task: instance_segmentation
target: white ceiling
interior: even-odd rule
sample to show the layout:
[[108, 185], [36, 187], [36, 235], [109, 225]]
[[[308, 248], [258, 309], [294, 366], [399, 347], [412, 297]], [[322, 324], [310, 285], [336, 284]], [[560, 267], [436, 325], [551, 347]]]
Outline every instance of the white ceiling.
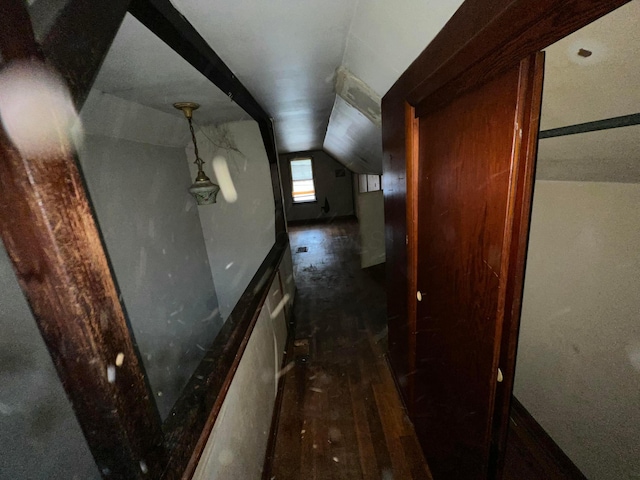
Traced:
[[[192, 24], [273, 118], [280, 153], [323, 149], [354, 171], [362, 173], [380, 173], [382, 156], [380, 127], [357, 109], [357, 102], [347, 102], [334, 92], [335, 72], [340, 67], [366, 84], [370, 98], [363, 98], [364, 104], [384, 95], [400, 75], [428, 44], [459, 6], [463, 0], [406, 0], [399, 2], [384, 0], [235, 0], [173, 0], [176, 7]], [[640, 29], [636, 26], [640, 13], [640, 0], [634, 1], [548, 48], [547, 55], [541, 127], [547, 129], [640, 112]], [[220, 123], [250, 117], [198, 72], [132, 17], [127, 15], [102, 68], [94, 87], [113, 95], [177, 115], [172, 105], [175, 101], [196, 101], [202, 105], [195, 117], [197, 123]], [[548, 148], [544, 144], [562, 145], [563, 140], [541, 140], [540, 161], [551, 160], [559, 168], [561, 156], [573, 150], [558, 147]], [[596, 151], [589, 146], [598, 135], [583, 135], [585, 150]], [[593, 55], [585, 59], [576, 54], [580, 48], [591, 50]], [[625, 140], [632, 144], [637, 137], [628, 132]], [[620, 148], [610, 148], [610, 157], [618, 153]], [[580, 156], [574, 149], [572, 162]]]
[[[604, 17], [557, 42], [546, 49], [545, 72], [541, 130], [610, 118], [640, 112], [640, 1], [634, 0]], [[579, 56], [578, 51], [582, 48], [592, 51], [592, 56], [585, 58]]]
[[201, 107], [194, 116], [194, 121], [202, 124], [234, 121], [252, 118], [205, 77], [133, 17], [127, 14], [104, 61], [93, 87], [99, 90], [130, 101], [182, 117], [182, 113], [173, 108], [173, 103], [181, 101], [193, 101], [199, 103]]
[[[381, 172], [381, 130], [349, 104], [336, 99], [334, 84], [336, 70], [344, 64], [381, 97], [442, 27], [463, 0], [406, 0], [399, 2], [384, 0], [216, 0], [173, 0], [174, 5], [192, 24], [264, 108], [274, 119], [279, 150], [283, 153], [325, 148], [351, 169], [366, 172]], [[248, 117], [202, 76], [128, 14], [93, 86], [100, 90], [148, 106], [170, 112], [174, 101], [193, 100], [203, 105], [194, 118], [201, 123], [219, 123]]]
[[[631, 114], [640, 113], [640, 30], [638, 23], [640, 16], [640, 0], [635, 0], [547, 48], [541, 122], [541, 130], [551, 129]], [[640, 182], [640, 125], [595, 132], [541, 139], [539, 145], [537, 179], [625, 182]], [[581, 48], [593, 51], [591, 56], [584, 58], [576, 54]]]

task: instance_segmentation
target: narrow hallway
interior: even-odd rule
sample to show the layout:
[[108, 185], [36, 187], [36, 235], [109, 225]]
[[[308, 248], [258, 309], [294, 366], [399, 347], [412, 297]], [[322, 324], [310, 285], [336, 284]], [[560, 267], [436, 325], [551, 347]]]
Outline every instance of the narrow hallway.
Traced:
[[309, 479], [431, 479], [412, 426], [403, 408], [384, 356], [386, 337], [386, 299], [384, 285], [384, 264], [362, 270], [360, 266], [357, 224], [355, 220], [340, 220], [329, 224], [289, 228], [298, 291], [295, 306], [295, 345], [288, 355], [282, 400], [271, 471], [266, 470], [264, 478], [282, 480]]

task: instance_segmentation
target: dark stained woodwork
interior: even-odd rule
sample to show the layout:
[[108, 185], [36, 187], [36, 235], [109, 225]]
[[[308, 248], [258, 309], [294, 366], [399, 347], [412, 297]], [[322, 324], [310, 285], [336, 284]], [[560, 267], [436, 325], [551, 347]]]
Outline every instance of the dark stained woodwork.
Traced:
[[115, 0], [106, 2], [79, 0], [69, 0], [41, 42], [41, 48], [45, 58], [65, 79], [70, 90], [77, 110], [80, 110], [98, 73], [100, 67], [126, 13], [130, 0]]
[[283, 194], [281, 186], [280, 178], [279, 166], [277, 162], [269, 164], [274, 202], [274, 218], [276, 235], [282, 233], [286, 233], [286, 221], [284, 211], [283, 198]]
[[532, 202], [541, 108], [544, 67], [544, 53], [538, 53], [532, 62], [527, 81], [531, 87], [531, 95], [523, 100], [524, 104], [522, 111], [529, 113], [517, 121], [522, 127], [521, 161], [517, 164], [514, 172], [516, 176], [514, 182], [515, 188], [512, 211], [512, 226], [513, 238], [511, 243], [508, 276], [510, 280], [506, 288], [504, 319], [500, 349], [500, 364], [505, 380], [497, 385], [493, 424], [494, 433], [491, 448], [489, 470], [491, 478], [501, 478], [508, 431], [509, 415], [514, 384], [516, 359], [521, 308]]
[[0, 51], [5, 64], [13, 59], [18, 60], [22, 60], [30, 58], [42, 60], [42, 54], [34, 39], [34, 32], [27, 9], [24, 3], [16, 0], [0, 0], [0, 8], [2, 12], [2, 22], [0, 30]]
[[[37, 58], [44, 59], [65, 79], [71, 93], [76, 109], [80, 110], [110, 46], [127, 11], [129, 0], [115, 0], [111, 2], [95, 2], [79, 0], [67, 0], [60, 11], [53, 11], [48, 15], [56, 15], [46, 22], [47, 31], [39, 32], [42, 40], [36, 43], [29, 13], [19, 0], [2, 0], [0, 4], [2, 15], [1, 38], [4, 62], [8, 63], [11, 59]], [[86, 28], [87, 25], [99, 26], [99, 28]]]
[[497, 374], [499, 356], [506, 292], [511, 280], [508, 275], [514, 213], [519, 167], [522, 161], [520, 129], [531, 105], [532, 86], [529, 78], [533, 61], [529, 59], [482, 87], [449, 103], [447, 107], [420, 118], [418, 217], [418, 288], [423, 296], [417, 307], [416, 392], [414, 423], [431, 469], [437, 479], [487, 479], [490, 446], [493, 434], [493, 419]]
[[[418, 212], [419, 156], [419, 121], [415, 116], [415, 109], [406, 103], [405, 107], [406, 147], [406, 155], [407, 209], [407, 258], [408, 288], [407, 294], [408, 316], [407, 321], [408, 333], [407, 358], [409, 366], [416, 366], [417, 303], [418, 279], [418, 227], [419, 223]], [[410, 369], [406, 375], [406, 400], [409, 414], [413, 415], [414, 411], [415, 369]]]
[[[413, 347], [409, 326], [412, 319], [408, 318], [413, 291], [409, 290], [411, 230], [408, 226], [411, 220], [407, 195], [411, 196], [408, 173], [405, 166], [409, 140], [409, 119], [402, 117], [406, 103], [416, 107], [417, 117], [435, 113], [464, 94], [469, 93], [518, 64], [522, 59], [624, 4], [627, 0], [572, 0], [565, 2], [546, 0], [534, 4], [520, 0], [466, 0], [433, 41], [402, 75], [382, 100], [383, 165], [385, 188], [385, 214], [387, 249], [387, 272], [394, 277], [394, 284], [390, 286], [388, 308], [389, 342], [389, 359], [397, 379], [414, 370], [420, 363], [410, 364], [409, 355]], [[520, 276], [524, 263], [530, 204], [530, 187], [523, 183], [533, 169], [537, 132], [523, 124], [527, 163], [514, 173], [518, 178], [517, 193], [513, 198], [513, 247], [509, 252], [510, 269], [505, 274], [511, 281], [504, 294], [505, 322], [503, 336], [495, 340], [501, 344], [497, 349], [506, 380], [496, 391], [489, 473], [499, 477], [506, 433], [506, 421], [512, 385], [521, 291]], [[409, 383], [420, 383], [410, 376]], [[400, 241], [408, 235], [405, 245]], [[531, 126], [535, 119], [529, 118]]]
[[278, 272], [278, 268], [288, 245], [288, 235], [284, 233], [279, 235], [276, 242], [247, 287], [217, 336], [193, 374], [163, 425], [168, 453], [168, 465], [163, 479], [191, 479], [218, 415], [254, 327], [270, 287]]
[[[109, 471], [112, 478], [158, 478], [164, 468], [163, 443], [159, 416], [119, 300], [102, 244], [83, 187], [73, 156], [22, 159], [2, 133], [0, 137], [0, 229], [5, 246], [49, 352], [99, 468], [104, 473]], [[115, 367], [116, 357], [124, 353], [124, 365]], [[113, 369], [115, 383], [108, 382], [108, 369]]]
[[382, 186], [384, 197], [386, 265], [386, 278], [394, 280], [387, 285], [387, 321], [389, 326], [388, 341], [388, 357], [407, 407], [411, 409], [410, 395], [412, 378], [409, 374], [414, 368], [409, 356], [410, 350], [409, 345], [411, 328], [409, 324], [409, 318], [407, 298], [408, 286], [407, 251], [407, 205], [405, 125], [405, 103], [401, 100], [385, 97], [382, 102], [385, 115], [382, 122], [383, 150], [383, 167]]
[[[358, 227], [355, 220], [340, 220], [333, 223], [291, 227], [290, 232], [297, 289], [296, 301], [294, 305], [296, 324], [293, 368], [286, 373], [283, 399], [272, 467], [263, 478], [290, 479], [402, 479], [427, 480], [431, 478], [411, 424], [404, 411], [384, 356], [385, 286], [383, 265], [361, 270], [357, 237]], [[296, 252], [302, 246], [307, 246], [307, 252]]]
[[[0, 232], [17, 276], [97, 464], [103, 475], [112, 478], [159, 478], [165, 465], [163, 441], [159, 415], [125, 316], [75, 159], [64, 140], [51, 153], [35, 158], [22, 158], [2, 130], [0, 134]], [[38, 51], [22, 1], [2, 0], [3, 31], [0, 35], [0, 52], [5, 63], [32, 57]], [[107, 39], [115, 24], [120, 24], [123, 14], [116, 3], [103, 22], [93, 28], [89, 38], [83, 37], [93, 50], [85, 51], [85, 45], [77, 47], [87, 55], [86, 63], [95, 66], [102, 60], [110, 43]], [[86, 2], [73, 1], [68, 4], [43, 45], [44, 55], [65, 50], [58, 29], [68, 24], [70, 13], [78, 14], [81, 20], [87, 20]], [[89, 88], [86, 83], [91, 67], [73, 77], [72, 91], [77, 104], [81, 102]], [[53, 55], [53, 65], [63, 69], [65, 64]], [[122, 366], [116, 366], [116, 358], [124, 354]]]
[[512, 403], [509, 435], [503, 479], [508, 480], [587, 480], [582, 473], [530, 414], [522, 404], [514, 397]]
[[[465, 15], [455, 15], [445, 27], [447, 31], [465, 31], [474, 32], [475, 36], [451, 55], [444, 63], [430, 70], [421, 69], [422, 79], [413, 87], [406, 100], [416, 107], [419, 116], [437, 108], [456, 96], [484, 83], [507, 69], [528, 55], [544, 48], [579, 29], [630, 0], [543, 0], [536, 2], [524, 0], [490, 2], [475, 0], [465, 2]], [[486, 19], [491, 15], [490, 20], [483, 25], [478, 23], [478, 14]], [[408, 70], [416, 68], [413, 64]]]

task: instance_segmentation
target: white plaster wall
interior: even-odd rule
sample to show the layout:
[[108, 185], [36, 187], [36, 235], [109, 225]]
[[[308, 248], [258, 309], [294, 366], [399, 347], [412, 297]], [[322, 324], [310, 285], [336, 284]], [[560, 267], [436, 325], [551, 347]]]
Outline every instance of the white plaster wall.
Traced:
[[139, 349], [162, 417], [166, 417], [180, 393], [222, 325], [218, 310], [218, 303], [195, 201], [187, 192], [192, 180], [186, 161], [184, 146], [188, 129], [184, 119], [93, 90], [81, 114], [86, 133], [79, 157], [89, 193]]
[[[354, 214], [354, 203], [351, 183], [352, 173], [328, 154], [322, 151], [312, 151], [282, 155], [280, 161], [281, 182], [283, 190], [287, 221], [303, 220], [330, 217], [348, 216]], [[311, 156], [313, 160], [314, 180], [317, 202], [293, 204], [291, 174], [289, 159]], [[326, 198], [329, 204], [330, 209], [326, 214], [321, 210]], [[336, 170], [345, 170], [345, 176], [336, 178]]]
[[377, 191], [375, 192], [361, 193], [357, 194], [359, 228], [361, 248], [361, 267], [365, 268], [385, 262], [386, 258], [385, 247], [384, 202], [383, 191]]
[[[212, 274], [215, 279], [216, 290], [222, 319], [226, 320], [242, 294], [275, 242], [275, 207], [268, 160], [258, 125], [253, 121], [243, 121], [214, 126], [203, 127], [196, 133], [201, 158], [206, 162], [204, 169], [213, 182], [218, 183], [212, 169], [212, 161], [215, 155], [221, 155], [226, 158], [229, 170], [238, 198], [234, 203], [227, 202], [220, 192], [216, 204], [197, 207], [203, 233]], [[193, 146], [189, 145], [186, 151], [193, 179], [198, 168], [192, 163], [194, 159]]]
[[0, 464], [0, 480], [33, 479], [67, 480], [74, 478], [90, 480], [101, 478], [55, 369], [11, 266], [2, 242], [0, 242]]
[[[241, 360], [193, 478], [197, 480], [260, 480], [266, 451], [277, 390], [278, 376], [282, 362], [287, 330], [283, 303], [286, 299], [280, 290], [278, 276], [276, 276], [260, 314]], [[289, 264], [282, 262], [280, 270], [281, 274], [286, 278], [292, 274]]]
[[640, 478], [640, 265], [640, 184], [536, 181], [515, 384], [515, 395], [589, 479], [623, 479]]

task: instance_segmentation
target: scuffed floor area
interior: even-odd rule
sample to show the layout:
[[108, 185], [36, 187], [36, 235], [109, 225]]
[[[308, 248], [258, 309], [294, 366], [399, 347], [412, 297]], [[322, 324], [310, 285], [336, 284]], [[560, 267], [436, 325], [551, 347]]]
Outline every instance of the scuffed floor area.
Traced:
[[265, 478], [278, 480], [315, 479], [422, 479], [431, 479], [411, 423], [405, 413], [384, 356], [386, 337], [386, 301], [384, 285], [384, 264], [364, 270], [360, 268], [357, 222], [341, 220], [328, 224], [289, 228], [298, 291], [295, 306], [295, 344], [288, 356], [290, 368], [286, 374], [271, 472], [266, 472]]

